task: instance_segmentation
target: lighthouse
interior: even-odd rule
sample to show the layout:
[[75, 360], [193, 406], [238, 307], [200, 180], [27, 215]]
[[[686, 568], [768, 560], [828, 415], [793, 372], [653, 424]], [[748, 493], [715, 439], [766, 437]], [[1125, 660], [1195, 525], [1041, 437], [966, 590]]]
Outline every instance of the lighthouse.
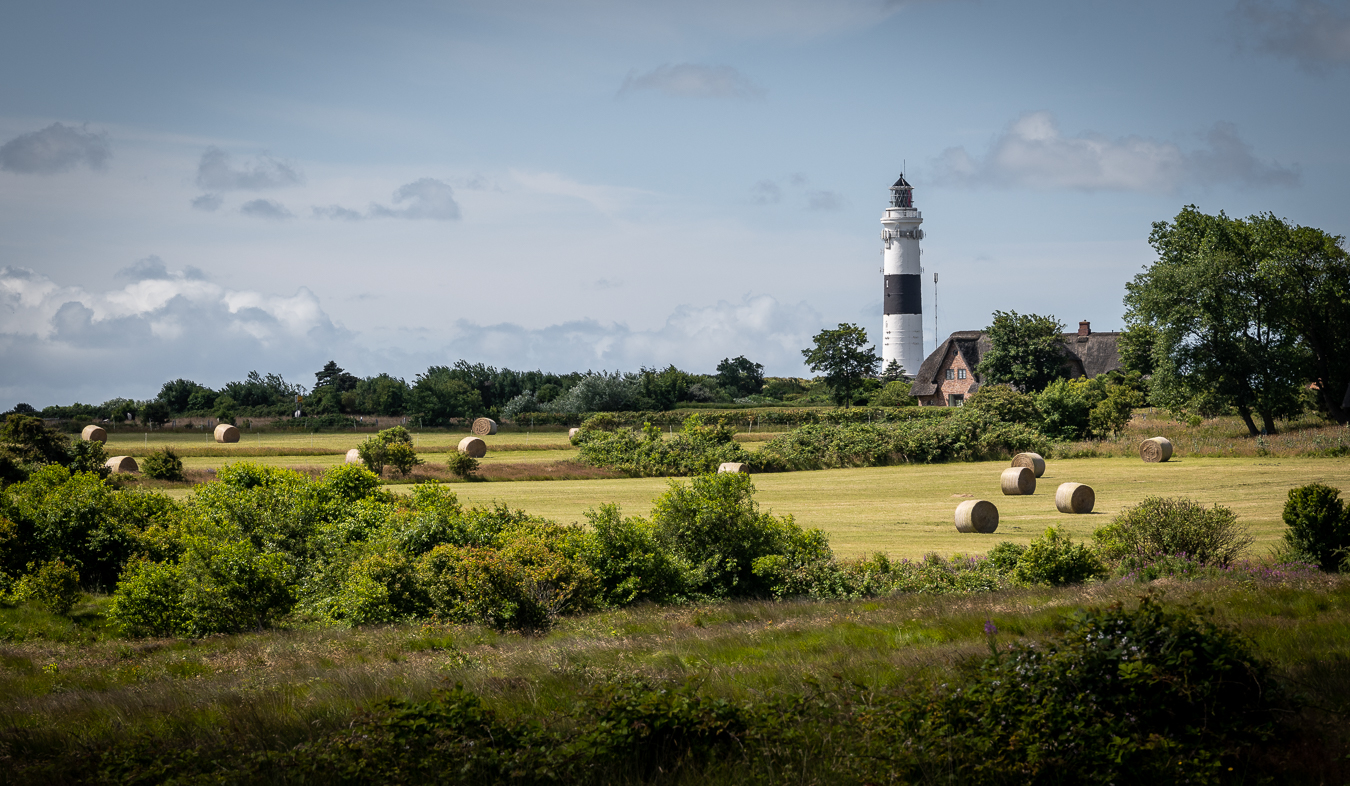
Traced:
[[906, 376], [914, 377], [924, 360], [922, 326], [920, 248], [922, 215], [913, 205], [913, 188], [902, 175], [890, 188], [892, 198], [882, 218], [884, 301], [882, 356], [883, 372], [894, 360]]

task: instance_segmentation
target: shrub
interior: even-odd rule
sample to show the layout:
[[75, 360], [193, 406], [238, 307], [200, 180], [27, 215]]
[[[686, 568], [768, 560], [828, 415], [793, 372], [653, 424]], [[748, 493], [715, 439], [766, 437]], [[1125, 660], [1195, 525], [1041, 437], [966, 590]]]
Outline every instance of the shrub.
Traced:
[[1069, 536], [1056, 527], [1049, 527], [1025, 549], [1018, 558], [1012, 572], [1013, 579], [1028, 584], [1048, 584], [1056, 586], [1082, 582], [1100, 575], [1105, 572], [1102, 564], [1095, 554], [1083, 544], [1074, 544]]
[[112, 473], [106, 462], [109, 457], [102, 442], [94, 441], [72, 440], [70, 448], [70, 456], [69, 469], [73, 472], [83, 472], [92, 473], [102, 478], [106, 478]]
[[132, 637], [184, 635], [188, 627], [188, 615], [184, 606], [185, 579], [181, 566], [176, 563], [140, 560], [129, 563], [112, 597], [108, 612], [108, 619], [123, 635]]
[[965, 401], [965, 407], [987, 412], [999, 421], [1026, 424], [1034, 426], [1039, 423], [1041, 417], [1034, 396], [1021, 392], [1006, 384], [988, 384], [981, 387]]
[[369, 555], [352, 565], [340, 590], [330, 605], [330, 616], [352, 625], [407, 621], [424, 615], [428, 609], [429, 601], [412, 562], [399, 552], [387, 551]]
[[281, 554], [259, 552], [249, 541], [232, 539], [227, 532], [192, 535], [188, 540], [182, 561], [184, 581], [184, 607], [188, 617], [186, 628], [191, 635], [202, 636], [214, 633], [233, 633], [264, 628], [289, 612], [295, 603], [295, 592], [290, 582], [294, 571]]
[[3, 514], [17, 525], [19, 534], [12, 557], [18, 564], [37, 563], [59, 560], [77, 570], [86, 586], [92, 589], [113, 586], [125, 561], [138, 547], [133, 517], [128, 515], [124, 501], [137, 499], [128, 492], [118, 492], [93, 473], [73, 473], [60, 465], [47, 465], [32, 473], [28, 480], [8, 487], [0, 500]]
[[663, 439], [660, 428], [647, 423], [640, 433], [625, 428], [612, 432], [590, 430], [578, 435], [582, 459], [591, 464], [611, 468], [636, 476], [691, 475], [715, 471], [719, 464], [726, 462], [750, 462], [753, 458], [734, 439], [734, 430], [722, 421], [706, 426], [697, 414], [685, 418], [682, 430], [670, 439]]
[[604, 602], [615, 607], [642, 601], [665, 602], [685, 593], [685, 567], [658, 539], [652, 523], [640, 517], [623, 518], [617, 505], [607, 504], [586, 512], [592, 534], [583, 557], [599, 581]]
[[1069, 380], [1057, 378], [1036, 396], [1037, 406], [1042, 415], [1041, 430], [1048, 437], [1059, 440], [1083, 439], [1089, 432], [1092, 403], [1089, 399], [1086, 379]]
[[652, 519], [657, 538], [678, 557], [690, 565], [689, 588], [692, 592], [718, 598], [763, 594], [768, 588], [772, 577], [754, 572], [756, 559], [773, 555], [797, 558], [797, 546], [813, 538], [812, 534], [803, 532], [790, 515], [782, 518], [761, 512], [753, 499], [754, 488], [749, 475], [738, 473], [698, 475], [685, 483], [671, 481], [668, 490], [654, 502]]
[[57, 615], [66, 615], [80, 597], [80, 578], [77, 571], [59, 559], [41, 563], [35, 567], [31, 562], [28, 566], [26, 575], [21, 576], [15, 586], [12, 594], [16, 600], [36, 602]]
[[380, 431], [357, 446], [358, 455], [367, 469], [377, 475], [381, 474], [386, 465], [393, 466], [402, 476], [407, 476], [413, 468], [423, 462], [417, 456], [412, 444], [412, 436], [402, 425]]
[[141, 470], [148, 478], [170, 481], [184, 481], [183, 468], [183, 463], [170, 446], [165, 446], [161, 449], [151, 452], [140, 465]]
[[1000, 574], [1009, 574], [1014, 570], [1020, 558], [1029, 547], [1009, 541], [997, 543], [989, 552], [987, 558]]
[[1043, 645], [1016, 645], [986, 660], [972, 680], [933, 696], [897, 701], [871, 724], [870, 749], [853, 757], [860, 782], [929, 782], [934, 771], [957, 783], [1224, 783], [1244, 780], [1233, 768], [1255, 744], [1272, 739], [1277, 692], [1268, 679], [1269, 667], [1253, 654], [1250, 644], [1234, 632], [1185, 611], [1168, 610], [1146, 597], [1137, 609], [1111, 608], [1076, 612], [1065, 619], [1064, 632]]
[[1283, 537], [1286, 545], [1295, 555], [1315, 563], [1327, 571], [1345, 570], [1350, 564], [1350, 506], [1344, 506], [1338, 489], [1319, 483], [1312, 484], [1290, 489], [1283, 512], [1283, 519], [1287, 527]]
[[322, 478], [323, 486], [341, 501], [350, 503], [371, 497], [380, 489], [381, 484], [379, 476], [363, 467], [352, 464], [339, 464], [325, 471]]
[[1094, 532], [1095, 548], [1105, 559], [1124, 563], [1126, 567], [1164, 555], [1185, 555], [1204, 565], [1226, 566], [1235, 559], [1253, 542], [1245, 526], [1239, 524], [1233, 510], [1216, 505], [1210, 509], [1191, 499], [1148, 497], [1135, 506], [1123, 509], [1108, 525]]
[[917, 399], [910, 395], [911, 383], [903, 380], [895, 380], [887, 383], [873, 398], [871, 402], [871, 406], [890, 407], [896, 407], [917, 406]]
[[462, 453], [454, 450], [449, 456], [447, 463], [449, 470], [455, 475], [466, 480], [475, 479], [480, 465], [479, 461], [466, 453]]

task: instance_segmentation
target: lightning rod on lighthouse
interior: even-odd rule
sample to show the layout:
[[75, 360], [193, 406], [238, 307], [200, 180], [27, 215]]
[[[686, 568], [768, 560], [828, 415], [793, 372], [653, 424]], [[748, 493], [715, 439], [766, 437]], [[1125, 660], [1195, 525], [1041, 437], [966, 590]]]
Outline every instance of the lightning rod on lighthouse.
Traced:
[[882, 218], [884, 301], [882, 353], [882, 369], [888, 368], [893, 360], [898, 363], [905, 375], [914, 377], [923, 361], [920, 249], [919, 242], [925, 235], [920, 228], [923, 216], [913, 205], [913, 188], [902, 175], [890, 188], [891, 200]]

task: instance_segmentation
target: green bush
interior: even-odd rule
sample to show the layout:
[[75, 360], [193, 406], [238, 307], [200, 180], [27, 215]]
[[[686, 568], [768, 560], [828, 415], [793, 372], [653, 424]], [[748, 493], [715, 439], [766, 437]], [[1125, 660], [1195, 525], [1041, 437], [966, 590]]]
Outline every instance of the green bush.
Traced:
[[1035, 396], [1021, 392], [1006, 384], [987, 384], [982, 386], [965, 401], [964, 407], [987, 412], [999, 421], [1011, 423], [1019, 423], [1034, 426], [1039, 424], [1041, 416], [1037, 406]]
[[370, 555], [352, 565], [340, 590], [330, 604], [330, 616], [351, 625], [408, 621], [425, 615], [429, 606], [429, 600], [417, 574], [416, 567], [406, 556], [396, 551], [382, 551]]
[[477, 459], [465, 453], [454, 451], [449, 454], [447, 462], [448, 469], [456, 476], [466, 480], [470, 480], [475, 478], [480, 465]]
[[1028, 547], [1011, 541], [1004, 541], [995, 545], [988, 553], [987, 558], [1000, 574], [1009, 574], [1015, 569], [1018, 562]]
[[162, 449], [151, 452], [141, 463], [140, 467], [142, 472], [149, 478], [170, 481], [184, 481], [183, 468], [183, 463], [171, 447], [166, 445]]
[[260, 552], [249, 541], [232, 539], [227, 531], [189, 536], [181, 563], [184, 580], [183, 605], [188, 618], [186, 628], [189, 635], [202, 636], [214, 633], [234, 633], [265, 628], [290, 611], [296, 601], [292, 567], [281, 554]]
[[653, 524], [640, 517], [623, 518], [617, 505], [607, 504], [586, 512], [592, 534], [584, 558], [599, 581], [604, 602], [612, 606], [622, 606], [642, 601], [663, 602], [678, 598], [685, 593], [685, 566], [658, 540]]
[[386, 465], [394, 467], [401, 475], [406, 477], [416, 465], [423, 463], [413, 448], [413, 437], [402, 425], [381, 431], [359, 444], [357, 448], [359, 456], [368, 470], [377, 475], [381, 474]]
[[930, 782], [935, 772], [952, 783], [1238, 783], [1249, 779], [1232, 769], [1248, 759], [1254, 744], [1272, 740], [1278, 692], [1269, 679], [1269, 669], [1240, 635], [1186, 611], [1172, 611], [1146, 597], [1137, 609], [1112, 608], [1076, 612], [1066, 619], [1064, 632], [1045, 644], [1015, 645], [992, 654], [969, 681], [946, 688], [937, 696], [898, 700], [882, 711], [868, 716], [870, 735], [852, 760], [857, 782]]
[[17, 524], [19, 535], [10, 558], [18, 564], [39, 563], [60, 560], [78, 571], [87, 588], [96, 589], [111, 587], [115, 582], [123, 564], [138, 548], [136, 521], [126, 503], [138, 499], [134, 493], [115, 490], [94, 473], [72, 473], [65, 467], [53, 464], [37, 469], [26, 481], [9, 486], [0, 495], [0, 514]]
[[1105, 559], [1120, 563], [1128, 569], [1162, 556], [1186, 556], [1203, 565], [1225, 566], [1235, 560], [1253, 542], [1245, 526], [1239, 524], [1233, 510], [1216, 505], [1210, 509], [1191, 499], [1148, 497], [1135, 506], [1125, 508], [1107, 525], [1094, 533], [1096, 551]]
[[[949, 416], [920, 418], [896, 423], [864, 423], [806, 425], [772, 439], [748, 459], [752, 465], [763, 469], [796, 470], [984, 459], [1003, 457], [1026, 451], [1047, 452], [1046, 439], [1030, 425], [1003, 422], [987, 411], [962, 407]], [[937, 409], [924, 407], [912, 411], [918, 412]]]
[[734, 430], [720, 419], [717, 424], [705, 425], [699, 415], [689, 415], [681, 431], [669, 439], [664, 439], [660, 428], [647, 422], [640, 433], [626, 428], [611, 432], [591, 430], [578, 435], [581, 458], [592, 465], [611, 468], [635, 476], [695, 475], [715, 471], [722, 462], [751, 462], [752, 456], [734, 441]]
[[1106, 573], [1102, 564], [1093, 552], [1081, 543], [1073, 543], [1069, 536], [1056, 527], [1049, 527], [1026, 548], [1018, 558], [1012, 572], [1013, 580], [1028, 584], [1046, 584], [1057, 586], [1082, 582]]
[[1350, 567], [1350, 506], [1344, 505], [1338, 489], [1319, 483], [1312, 484], [1290, 489], [1283, 512], [1283, 519], [1287, 527], [1283, 537], [1286, 545], [1294, 555], [1315, 563], [1326, 571], [1343, 571]]
[[188, 631], [189, 616], [184, 606], [185, 580], [182, 568], [176, 563], [139, 560], [128, 565], [112, 597], [107, 614], [109, 620], [123, 635], [131, 637], [158, 636], [162, 637], [182, 635]]
[[77, 571], [59, 559], [42, 563], [35, 566], [29, 563], [26, 574], [18, 579], [11, 593], [16, 600], [34, 602], [59, 615], [66, 615], [80, 597], [80, 578]]
[[753, 498], [754, 488], [750, 476], [742, 473], [715, 473], [692, 478], [686, 483], [671, 481], [668, 490], [654, 501], [652, 521], [658, 540], [690, 566], [688, 584], [691, 593], [717, 598], [766, 594], [770, 589], [774, 577], [763, 569], [757, 574], [755, 570], [756, 560], [777, 554], [800, 562], [799, 548], [824, 542], [812, 533], [802, 531], [790, 515], [780, 518], [760, 511]]
[[905, 407], [917, 405], [917, 399], [911, 395], [911, 383], [903, 380], [896, 380], [887, 383], [871, 400], [870, 405], [881, 407]]

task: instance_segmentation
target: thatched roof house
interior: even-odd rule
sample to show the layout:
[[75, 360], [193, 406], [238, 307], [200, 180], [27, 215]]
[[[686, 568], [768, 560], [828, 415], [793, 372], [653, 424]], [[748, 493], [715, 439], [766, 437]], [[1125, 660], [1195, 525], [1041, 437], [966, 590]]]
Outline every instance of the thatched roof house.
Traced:
[[[982, 381], [975, 371], [982, 356], [992, 347], [988, 338], [982, 331], [960, 331], [953, 333], [925, 359], [911, 386], [911, 393], [923, 406], [959, 406], [978, 389]], [[1063, 333], [1065, 360], [1070, 377], [1094, 376], [1121, 368], [1118, 349], [1119, 332], [1091, 332], [1089, 321], [1081, 321], [1077, 333]]]

